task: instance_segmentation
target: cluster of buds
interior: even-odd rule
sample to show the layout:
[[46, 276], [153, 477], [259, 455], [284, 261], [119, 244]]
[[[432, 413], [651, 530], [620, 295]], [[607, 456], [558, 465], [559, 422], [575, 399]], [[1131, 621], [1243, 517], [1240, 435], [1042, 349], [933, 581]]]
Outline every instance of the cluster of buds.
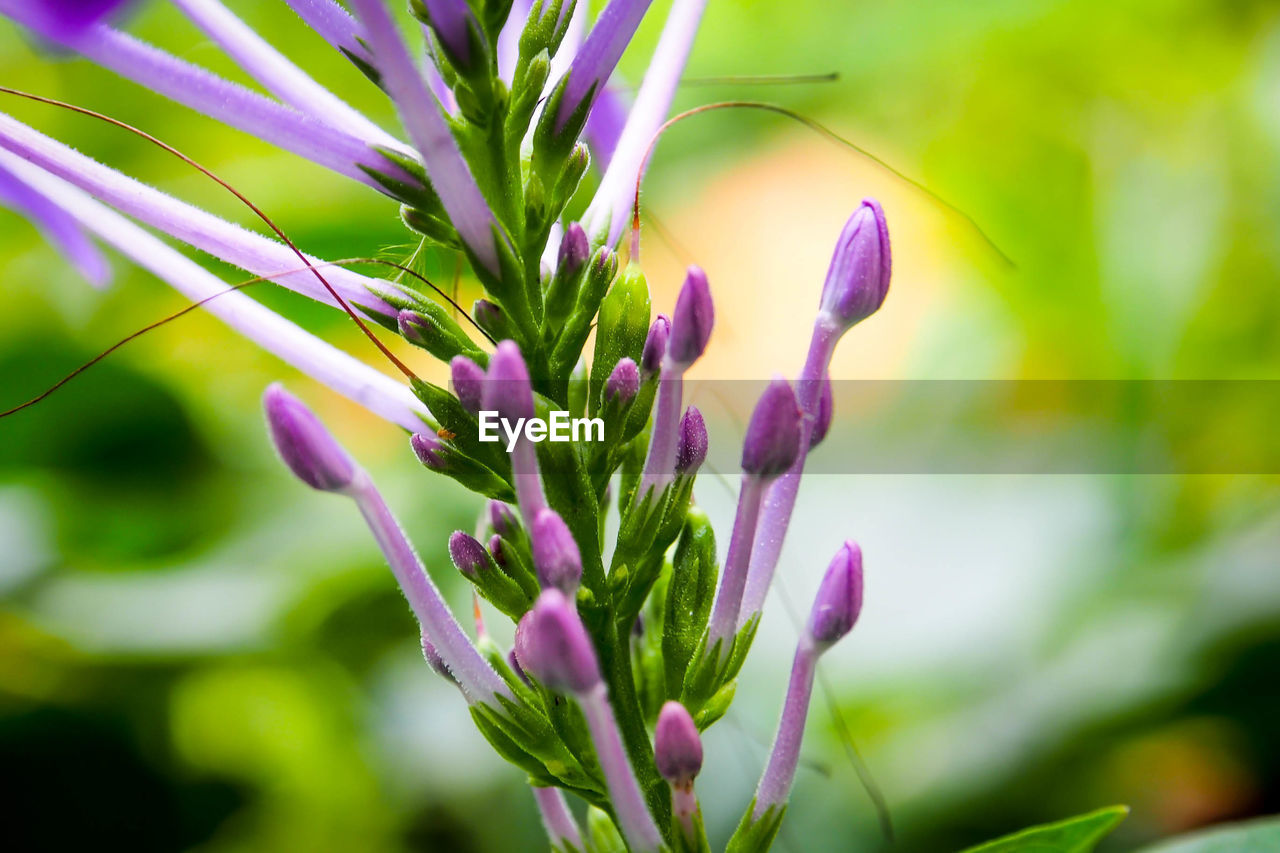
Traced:
[[[320, 86], [216, 0], [173, 0], [176, 6], [271, 95], [254, 93], [116, 29], [125, 3], [108, 0], [0, 0], [0, 11], [48, 43], [387, 195], [425, 250], [457, 254], [486, 291], [465, 324], [421, 289], [324, 264], [289, 245], [237, 227], [83, 155], [0, 113], [0, 200], [32, 219], [90, 281], [103, 284], [108, 274], [94, 240], [102, 241], [196, 300], [251, 339], [409, 433], [410, 448], [422, 465], [488, 500], [474, 535], [458, 530], [447, 543], [450, 560], [481, 596], [516, 626], [514, 648], [503, 651], [488, 635], [472, 639], [450, 610], [371, 478], [301, 401], [276, 385], [263, 398], [271, 436], [286, 466], [311, 488], [350, 498], [362, 514], [420, 625], [423, 653], [429, 666], [456, 685], [482, 735], [527, 777], [555, 850], [708, 850], [694, 783], [703, 767], [701, 734], [725, 714], [758, 626], [808, 454], [826, 435], [834, 412], [828, 365], [842, 333], [880, 308], [889, 285], [890, 257], [884, 214], [874, 201], [863, 202], [844, 227], [821, 295], [808, 358], [796, 382], [774, 377], [755, 405], [743, 442], [738, 506], [722, 568], [711, 523], [692, 498], [710, 438], [701, 412], [685, 403], [683, 377], [710, 345], [715, 317], [709, 276], [691, 266], [669, 314], [655, 314], [637, 252], [622, 266], [623, 230], [649, 142], [667, 115], [706, 0], [674, 0], [653, 61], [629, 112], [610, 80], [651, 0], [609, 0], [589, 27], [586, 0], [415, 0], [407, 5], [424, 40], [416, 49], [405, 40], [403, 22], [385, 1], [288, 0], [298, 15], [394, 102], [406, 135], [402, 141]], [[762, 777], [728, 849], [765, 850], [775, 837], [793, 780], [819, 656], [853, 628], [862, 604], [862, 557], [857, 545], [845, 541], [829, 566], [798, 644], [778, 732]], [[244, 295], [144, 229], [144, 225], [294, 291], [364, 316], [449, 365], [450, 388], [412, 378], [406, 386], [351, 358]], [[601, 421], [601, 439], [539, 443], [527, 433], [506, 444], [482, 440], [481, 413], [523, 423], [556, 411]], [[565, 221], [567, 205], [592, 164], [607, 164], [581, 223]], [[615, 508], [620, 517], [616, 541], [607, 544], [604, 517]], [[585, 832], [565, 794], [588, 808]]]

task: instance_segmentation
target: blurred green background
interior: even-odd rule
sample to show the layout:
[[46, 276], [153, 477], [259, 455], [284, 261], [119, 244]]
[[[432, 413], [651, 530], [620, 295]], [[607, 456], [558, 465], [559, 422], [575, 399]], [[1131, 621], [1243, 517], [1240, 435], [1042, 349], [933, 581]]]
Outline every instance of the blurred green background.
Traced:
[[[831, 246], [844, 218], [866, 193], [884, 200], [895, 238], [895, 281], [886, 308], [842, 343], [834, 372], [841, 378], [1275, 379], [1280, 362], [1280, 3], [1162, 0], [938, 0], [919, 2], [712, 0], [678, 106], [736, 97], [776, 101], [824, 122], [967, 211], [1017, 264], [1010, 269], [955, 215], [880, 167], [774, 115], [723, 111], [682, 124], [661, 144], [648, 184], [645, 262], [659, 308], [669, 309], [683, 262], [706, 266], [717, 297], [718, 327], [699, 377], [756, 379], [797, 370]], [[191, 315], [138, 340], [37, 408], [0, 422], [0, 786], [17, 849], [250, 850], [536, 850], [542, 833], [521, 776], [490, 753], [452, 690], [423, 666], [409, 614], [351, 506], [295, 483], [271, 455], [257, 406], [264, 385], [280, 378], [308, 399], [372, 470], [460, 614], [470, 600], [446, 562], [446, 533], [473, 526], [479, 502], [414, 463], [400, 433], [283, 367], [206, 316]], [[1114, 802], [1134, 811], [1103, 849], [1120, 850], [1206, 824], [1280, 811], [1280, 477], [1262, 474], [1182, 476], [816, 476], [807, 480], [764, 626], [732, 714], [711, 732], [700, 790], [713, 840], [727, 837], [749, 797], [776, 720], [797, 623], [830, 553], [850, 534], [867, 552], [867, 608], [855, 634], [828, 657], [780, 850], [886, 848], [842, 741], [842, 719], [891, 807], [900, 851], [942, 851]], [[6, 24], [0, 27], [0, 82], [101, 110], [159, 135], [232, 181], [318, 256], [404, 255], [409, 241], [389, 201], [77, 61], [49, 59]], [[90, 291], [23, 220], [0, 210], [0, 409], [27, 398], [100, 349], [184, 303], [118, 257], [113, 288]], [[247, 225], [252, 220], [214, 185], [134, 138], [86, 119], [9, 99], [0, 108], [136, 176]], [[228, 4], [320, 79], [392, 127], [390, 105], [277, 1]], [[238, 77], [235, 68], [169, 5], [149, 2], [129, 28], [186, 58]], [[249, 291], [354, 352], [371, 354], [336, 313], [261, 287]], [[619, 74], [638, 83], [667, 4], [658, 2]], [[727, 542], [733, 499], [714, 475], [697, 488]], [[707, 77], [831, 72], [838, 83], [764, 86]], [[1230, 445], [1268, 440], [1203, 411], [1207, 440]]]

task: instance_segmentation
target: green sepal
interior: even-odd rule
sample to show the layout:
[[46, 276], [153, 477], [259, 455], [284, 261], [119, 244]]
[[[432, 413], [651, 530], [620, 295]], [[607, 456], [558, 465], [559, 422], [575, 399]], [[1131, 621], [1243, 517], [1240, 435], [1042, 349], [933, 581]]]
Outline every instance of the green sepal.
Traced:
[[486, 563], [472, 574], [464, 574], [482, 596], [501, 612], [516, 622], [532, 607], [533, 599], [523, 587], [503, 569], [499, 567], [486, 550]]
[[555, 270], [546, 291], [544, 302], [543, 333], [543, 340], [549, 343], [560, 337], [565, 322], [576, 303], [578, 295], [586, 284], [586, 279], [593, 266], [589, 257], [581, 268], [571, 274], [559, 267]]
[[533, 566], [527, 537], [522, 533], [518, 538], [504, 536], [500, 537], [502, 553], [505, 565], [498, 566], [511, 580], [519, 586], [530, 600], [535, 600], [541, 591]]
[[753, 798], [733, 835], [726, 846], [726, 853], [764, 853], [769, 850], [779, 830], [786, 811], [786, 805], [769, 807], [757, 820], [750, 819], [755, 808], [755, 798]]
[[523, 346], [532, 333], [534, 326], [524, 285], [524, 265], [516, 248], [500, 224], [494, 221], [491, 232], [499, 268], [494, 271], [481, 262], [470, 247], [464, 246], [464, 251], [467, 255], [474, 271], [487, 291], [501, 308], [512, 326], [512, 334], [507, 336]]
[[[617, 256], [608, 248], [600, 248], [587, 263], [587, 274], [579, 291], [573, 308], [563, 326], [553, 348], [550, 362], [554, 376], [565, 376], [579, 360], [591, 330], [592, 322], [600, 310], [618, 270]], [[616, 364], [616, 360], [607, 367], [610, 372]]]
[[654, 723], [662, 706], [669, 695], [666, 688], [665, 667], [663, 658], [664, 614], [668, 583], [671, 577], [671, 563], [665, 563], [641, 614], [642, 633], [633, 642], [634, 669], [640, 703], [646, 722]]
[[550, 72], [550, 54], [544, 51], [533, 56], [528, 60], [519, 62], [514, 74], [508, 106], [505, 129], [507, 157], [518, 157], [521, 143], [539, 103]]
[[462, 355], [487, 368], [488, 354], [476, 346], [446, 308], [428, 299], [405, 300], [411, 304], [406, 306], [423, 317], [426, 323], [421, 326], [415, 326], [417, 336], [402, 335], [409, 343], [426, 350], [442, 362], [449, 363], [455, 356]]
[[[585, 359], [579, 359], [570, 377], [568, 385], [568, 411], [575, 416], [580, 416], [584, 414], [586, 409], [589, 384]], [[605, 441], [607, 442], [609, 437], [608, 424], [606, 420]]]
[[477, 419], [463, 407], [460, 401], [448, 390], [416, 377], [410, 383], [415, 395], [425, 404], [438, 425], [451, 434], [448, 441], [464, 455], [475, 460], [502, 478], [508, 485], [512, 485], [511, 462], [501, 442], [479, 442], [479, 431]]
[[612, 818], [607, 812], [595, 806], [589, 806], [586, 818], [587, 833], [584, 840], [588, 853], [628, 853], [628, 849], [619, 832]]
[[557, 84], [548, 98], [533, 133], [532, 165], [535, 172], [541, 176], [545, 182], [553, 185], [557, 183], [568, 159], [580, 136], [596, 94], [596, 84], [591, 88], [575, 109], [560, 122], [559, 115], [569, 75], [565, 75]]
[[481, 87], [490, 79], [490, 43], [483, 29], [483, 24], [479, 18], [469, 19], [467, 29], [468, 54], [466, 59], [454, 53], [438, 36], [431, 21], [429, 12], [423, 0], [409, 0], [410, 13], [423, 24], [430, 40], [431, 56], [438, 68], [443, 63], [439, 61], [441, 57], [451, 66], [460, 78]]
[[522, 684], [515, 701], [499, 696], [497, 701], [501, 707], [497, 709], [475, 702], [471, 707], [473, 718], [482, 717], [489, 726], [497, 729], [524, 754], [541, 764], [541, 771], [533, 770], [526, 764], [519, 765], [534, 775], [539, 785], [565, 787], [571, 789], [585, 797], [597, 800], [603, 795], [604, 788], [598, 772], [593, 776], [580, 763], [570, 745], [557, 736], [557, 731], [548, 718], [536, 704], [539, 700], [533, 689]]
[[705, 631], [714, 597], [719, 571], [714, 530], [706, 513], [698, 507], [691, 507], [686, 514], [685, 525], [675, 552], [670, 582], [667, 586], [662, 644], [667, 696], [679, 697], [689, 663]]
[[359, 168], [373, 179], [393, 198], [428, 215], [449, 222], [443, 204], [433, 188], [422, 163], [416, 157], [388, 146], [374, 145], [370, 146], [392, 165], [400, 168], [413, 179], [409, 182], [378, 169], [361, 164]]
[[515, 499], [515, 494], [511, 485], [499, 475], [479, 461], [465, 454], [450, 440], [441, 439], [438, 454], [442, 462], [440, 466], [424, 466], [433, 471], [450, 477], [472, 492], [500, 501], [511, 501]]
[[407, 204], [402, 204], [400, 211], [401, 220], [406, 227], [426, 238], [433, 243], [452, 250], [461, 250], [462, 243], [451, 223], [445, 217], [433, 215]]
[[710, 847], [706, 832], [700, 806], [692, 817], [692, 838], [686, 832], [678, 817], [673, 817], [673, 830], [672, 834], [676, 842], [674, 849], [675, 853], [710, 853]]
[[639, 364], [650, 323], [650, 296], [646, 279], [638, 265], [633, 263], [622, 272], [600, 304], [595, 347], [590, 380], [589, 404], [597, 406], [602, 397], [602, 390], [609, 375], [621, 358], [630, 357]]
[[[747, 656], [759, 624], [759, 615], [750, 620], [740, 631], [731, 638], [728, 649], [724, 650], [724, 640], [718, 640], [711, 647], [707, 648], [708, 634], [704, 632], [687, 668], [681, 694], [681, 700], [697, 723], [704, 708], [710, 708], [714, 712], [713, 701], [719, 692], [737, 676]], [[719, 714], [705, 714], [705, 725], [710, 725], [724, 713], [722, 708]]]
[[[382, 82], [381, 73], [369, 63], [345, 47], [338, 46], [338, 49], [357, 69], [379, 88], [382, 88]], [[359, 40], [363, 44], [363, 40]]]

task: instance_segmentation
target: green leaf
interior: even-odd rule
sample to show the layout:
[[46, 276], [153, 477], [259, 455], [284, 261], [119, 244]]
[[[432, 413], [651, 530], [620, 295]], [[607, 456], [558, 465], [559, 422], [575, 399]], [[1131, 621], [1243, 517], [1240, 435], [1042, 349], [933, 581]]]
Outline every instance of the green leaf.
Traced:
[[1113, 806], [1058, 822], [1029, 828], [969, 849], [963, 853], [1088, 853], [1128, 815], [1128, 806]]
[[1142, 849], [1141, 853], [1280, 853], [1280, 817], [1271, 817], [1202, 831], [1186, 835]]

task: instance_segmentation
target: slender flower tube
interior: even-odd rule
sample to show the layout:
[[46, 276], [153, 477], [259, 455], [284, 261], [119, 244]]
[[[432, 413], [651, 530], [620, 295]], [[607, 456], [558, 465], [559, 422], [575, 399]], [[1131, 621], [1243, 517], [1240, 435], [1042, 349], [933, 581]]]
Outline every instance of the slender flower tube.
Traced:
[[530, 531], [532, 557], [540, 585], [544, 588], [555, 588], [571, 598], [576, 591], [582, 578], [582, 563], [579, 548], [568, 527], [558, 513], [548, 507], [537, 512]]
[[799, 452], [802, 440], [802, 415], [790, 385], [782, 378], [775, 378], [763, 393], [754, 410], [745, 435], [742, 457], [743, 476], [736, 516], [721, 583], [713, 608], [708, 630], [708, 650], [723, 642], [719, 653], [722, 658], [729, 652], [729, 642], [736, 630], [762, 498], [768, 485], [791, 466]]
[[[518, 420], [532, 418], [535, 413], [534, 404], [528, 371], [518, 346], [512, 341], [501, 341], [491, 357], [483, 394], [482, 410], [497, 412], [499, 417], [514, 425]], [[526, 528], [531, 530], [538, 513], [547, 506], [542, 489], [535, 446], [523, 436], [516, 440], [511, 455], [517, 501]]]
[[271, 353], [385, 419], [410, 430], [421, 429], [424, 410], [407, 387], [319, 339], [242, 293], [230, 291], [223, 281], [158, 238], [93, 199], [70, 184], [9, 153], [0, 150], [0, 165], [73, 216], [78, 223], [195, 302], [212, 298], [203, 308]]
[[556, 788], [534, 787], [532, 789], [544, 828], [554, 850], [581, 850], [585, 849], [578, 826], [560, 790]]
[[[642, 499], [651, 490], [665, 488], [674, 477], [683, 389], [683, 375], [705, 350], [714, 322], [714, 309], [706, 275], [698, 266], [691, 266], [676, 302], [662, 365], [652, 430], [642, 478], [637, 493], [637, 499]], [[662, 334], [656, 320], [650, 331], [651, 339]], [[642, 362], [647, 360], [642, 353]]]
[[0, 206], [8, 207], [30, 220], [49, 242], [61, 252], [90, 284], [99, 288], [104, 287], [110, 279], [110, 269], [104, 257], [68, 212], [32, 188], [7, 169], [0, 167]]
[[846, 541], [833, 559], [820, 586], [806, 629], [799, 642], [795, 656], [788, 689], [776, 737], [757, 789], [751, 820], [759, 820], [771, 809], [781, 807], [786, 803], [794, 778], [818, 660], [823, 653], [852, 629], [861, 611], [863, 588], [862, 559], [860, 548], [851, 541]]
[[694, 780], [700, 771], [703, 763], [703, 750], [697, 727], [687, 709], [678, 701], [667, 701], [662, 708], [656, 724], [654, 738], [655, 760], [659, 773], [671, 786], [673, 812], [685, 837], [691, 841], [698, 836], [694, 820], [699, 808], [694, 789]]
[[380, 493], [366, 474], [301, 401], [276, 384], [267, 389], [264, 400], [268, 423], [280, 454], [296, 475], [315, 488], [347, 495], [356, 501], [431, 645], [462, 688], [469, 701], [496, 705], [496, 697], [512, 698], [509, 688], [476, 650], [448, 608]]
[[[76, 186], [109, 205], [207, 253], [256, 275], [269, 276], [275, 283], [336, 307], [331, 295], [289, 247], [249, 231], [163, 193], [71, 149], [0, 112], [0, 147], [9, 151]], [[395, 309], [367, 289], [374, 280], [342, 268], [326, 268], [322, 275], [347, 302], [394, 317]], [[319, 267], [323, 262], [309, 257]]]
[[563, 79], [564, 88], [555, 120], [555, 133], [562, 132], [569, 117], [585, 105], [590, 109], [590, 102], [608, 80], [653, 0], [610, 0], [599, 16], [573, 60]]
[[363, 32], [359, 23], [335, 0], [285, 0], [288, 4], [307, 25], [339, 51], [370, 65], [372, 59], [363, 43]]
[[[63, 43], [97, 64], [192, 109], [355, 180], [381, 190], [381, 185], [364, 170], [371, 169], [410, 183], [413, 178], [369, 146], [376, 141], [358, 137], [249, 90], [100, 23], [88, 29], [71, 43]], [[22, 0], [0, 0], [0, 12], [34, 29], [36, 24], [29, 10], [32, 4]]]
[[180, 9], [246, 71], [269, 91], [294, 108], [332, 127], [346, 131], [371, 142], [405, 151], [404, 145], [316, 81], [279, 52], [217, 0], [172, 0]]
[[407, 131], [422, 157], [426, 173], [459, 235], [485, 267], [496, 276], [499, 271], [495, 234], [496, 221], [419, 69], [411, 58], [382, 0], [352, 0], [352, 6], [368, 35], [369, 45], [382, 75], [382, 83], [395, 103]]
[[743, 623], [762, 609], [778, 561], [797, 495], [807, 453], [815, 429], [821, 438], [827, 432], [822, 423], [823, 396], [829, 389], [829, 366], [836, 344], [847, 330], [879, 309], [887, 294], [891, 275], [891, 248], [885, 217], [878, 202], [866, 198], [847, 222], [837, 244], [826, 279], [805, 365], [797, 382], [798, 400], [804, 413], [802, 450], [789, 471], [772, 484], [767, 494], [751, 562], [740, 619]]
[[694, 476], [705, 460], [709, 445], [707, 432], [704, 420], [698, 408], [690, 406], [682, 418], [676, 456], [676, 474], [683, 477]]
[[661, 836], [648, 810], [623, 746], [592, 644], [573, 604], [559, 590], [549, 589], [543, 592], [517, 631], [516, 654], [524, 670], [553, 690], [571, 692], [580, 705], [589, 730], [623, 836], [632, 851], [658, 851], [662, 846]]
[[[689, 56], [706, 4], [707, 0], [675, 0], [641, 86], [608, 163], [608, 167], [583, 219], [589, 233], [594, 237], [603, 237], [606, 245], [616, 245], [626, 225], [647, 152], [655, 134], [668, 116], [672, 101]], [[601, 109], [598, 103], [592, 113]]]
[[485, 371], [468, 357], [459, 355], [454, 357], [450, 362], [451, 376], [454, 391], [464, 409], [474, 415], [481, 410], [485, 379]]

